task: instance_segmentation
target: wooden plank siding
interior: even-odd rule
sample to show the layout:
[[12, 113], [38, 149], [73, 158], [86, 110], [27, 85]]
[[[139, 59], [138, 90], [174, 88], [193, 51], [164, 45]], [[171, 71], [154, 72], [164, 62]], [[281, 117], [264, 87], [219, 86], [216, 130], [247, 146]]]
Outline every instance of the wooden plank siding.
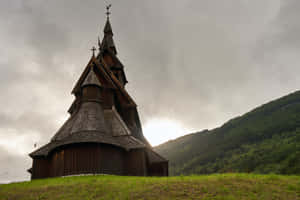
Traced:
[[32, 179], [39, 178], [62, 176], [77, 174], [106, 174], [129, 175], [134, 175], [145, 176], [147, 171], [144, 152], [141, 150], [136, 150], [128, 152], [113, 145], [90, 143], [91, 144], [83, 143], [81, 144], [73, 144], [61, 147], [53, 151], [48, 157], [34, 158], [32, 172]]
[[155, 163], [149, 164], [148, 172], [148, 176], [168, 176], [168, 162], [162, 162], [160, 163]]
[[63, 176], [79, 174], [113, 174], [120, 175], [143, 176], [168, 176], [168, 163], [154, 163], [150, 164], [147, 160], [145, 149], [137, 149], [126, 151], [124, 149], [108, 144], [85, 143], [67, 145], [56, 149], [47, 156], [49, 157], [37, 157], [33, 159], [32, 179], [41, 178]]
[[50, 167], [49, 160], [46, 158], [42, 157], [38, 157], [33, 160], [32, 175], [32, 179], [40, 178], [44, 178], [49, 177], [49, 169], [50, 171], [49, 165]]
[[135, 176], [147, 176], [146, 156], [144, 149], [135, 149], [130, 151], [129, 151], [126, 156], [126, 175]]

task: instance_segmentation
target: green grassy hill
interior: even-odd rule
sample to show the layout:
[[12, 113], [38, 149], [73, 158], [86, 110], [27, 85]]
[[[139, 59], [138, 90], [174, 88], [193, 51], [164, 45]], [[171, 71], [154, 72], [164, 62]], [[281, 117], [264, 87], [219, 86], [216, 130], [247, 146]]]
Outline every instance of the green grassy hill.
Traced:
[[235, 172], [275, 173], [278, 174], [300, 174], [300, 91], [299, 91], [261, 106], [242, 116], [232, 119], [220, 127], [209, 131], [208, 130], [184, 136], [175, 140], [173, 140], [156, 147], [156, 151], [166, 157], [170, 162], [170, 175], [191, 174], [203, 174], [212, 173]]
[[221, 200], [254, 200], [258, 199], [269, 200], [278, 200], [282, 199], [287, 200], [300, 200], [300, 176], [265, 175], [243, 174], [220, 174], [218, 175], [167, 177], [160, 178], [156, 177], [135, 177], [105, 176], [107, 175], [56, 178], [36, 180], [29, 182], [16, 183], [0, 185], [0, 200], [47, 200], [51, 199], [56, 200], [88, 200], [133, 199], [155, 200], [159, 199], [182, 200], [186, 199]]

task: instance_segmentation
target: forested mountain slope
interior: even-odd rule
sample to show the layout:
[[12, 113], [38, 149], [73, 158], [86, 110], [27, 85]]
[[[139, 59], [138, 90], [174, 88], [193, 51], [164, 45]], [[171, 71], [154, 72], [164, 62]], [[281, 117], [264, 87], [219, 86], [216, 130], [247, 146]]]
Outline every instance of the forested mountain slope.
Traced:
[[300, 91], [298, 91], [263, 105], [239, 117], [230, 120], [221, 127], [211, 130], [206, 130], [181, 137], [158, 146], [154, 149], [159, 153], [169, 159], [170, 175], [189, 174], [201, 174], [223, 172], [244, 172], [267, 173], [290, 174], [300, 174]]

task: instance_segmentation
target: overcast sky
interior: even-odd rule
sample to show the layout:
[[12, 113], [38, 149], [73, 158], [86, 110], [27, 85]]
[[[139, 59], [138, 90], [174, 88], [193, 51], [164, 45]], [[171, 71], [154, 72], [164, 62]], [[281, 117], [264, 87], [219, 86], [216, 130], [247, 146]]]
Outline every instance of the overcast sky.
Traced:
[[[129, 82], [127, 89], [137, 103], [143, 125], [152, 120], [161, 121], [167, 120], [178, 123], [185, 130], [194, 131], [213, 128], [221, 125], [231, 118], [241, 115], [255, 107], [299, 89], [300, 58], [299, 54], [300, 44], [300, 0], [294, 0], [167, 0], [157, 1], [135, 0], [113, 0], [111, 21], [119, 57], [123, 63]], [[105, 2], [97, 0], [9, 0], [0, 0], [0, 166], [0, 182], [26, 180], [30, 177], [26, 171], [32, 164], [27, 154], [33, 150], [33, 144], [37, 142], [39, 146], [46, 143], [68, 117], [67, 110], [72, 102], [71, 90], [90, 58], [91, 54], [90, 48], [97, 43], [98, 35], [102, 38], [105, 19]], [[162, 137], [162, 142], [180, 135], [168, 135], [164, 137], [146, 132], [146, 136], [151, 142], [156, 137]]]

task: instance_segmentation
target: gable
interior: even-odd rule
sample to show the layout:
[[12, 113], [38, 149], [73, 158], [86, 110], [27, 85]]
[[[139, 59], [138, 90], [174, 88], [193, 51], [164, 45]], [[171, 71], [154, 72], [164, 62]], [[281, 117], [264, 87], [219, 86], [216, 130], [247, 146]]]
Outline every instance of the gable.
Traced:
[[79, 92], [81, 87], [81, 86], [88, 75], [92, 67], [96, 66], [94, 69], [100, 83], [105, 87], [116, 88], [114, 83], [113, 82], [110, 78], [108, 74], [100, 67], [99, 66], [96, 61], [96, 58], [93, 56], [90, 60], [88, 64], [84, 70], [80, 77], [76, 83], [72, 91], [72, 94], [75, 94]]
[[131, 133], [125, 122], [123, 121], [121, 117], [115, 109], [114, 107], [111, 109], [104, 110], [104, 115], [106, 122], [108, 130], [112, 133], [113, 136], [118, 136], [131, 135]]
[[90, 69], [88, 74], [81, 85], [82, 87], [84, 86], [91, 85], [95, 85], [101, 87], [102, 85], [99, 80], [95, 73], [93, 68], [91, 66], [91, 69]]

